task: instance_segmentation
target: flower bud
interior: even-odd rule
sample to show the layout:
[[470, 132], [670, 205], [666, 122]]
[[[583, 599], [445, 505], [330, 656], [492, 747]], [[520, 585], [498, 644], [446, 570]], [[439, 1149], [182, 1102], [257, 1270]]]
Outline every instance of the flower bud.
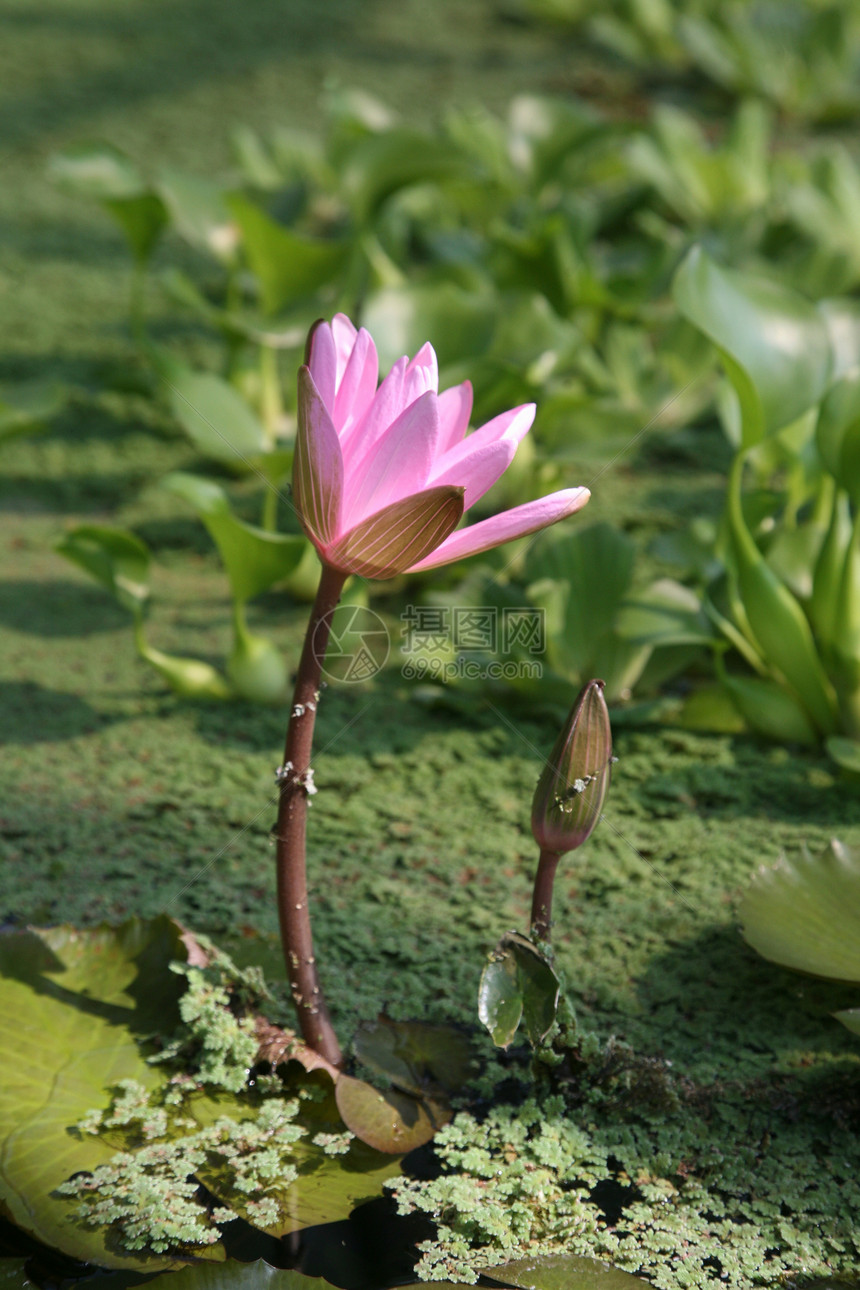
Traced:
[[576, 849], [585, 842], [598, 822], [609, 782], [612, 747], [611, 728], [601, 680], [591, 680], [580, 692], [541, 776], [534, 795], [531, 824], [534, 837], [541, 850], [561, 854]]

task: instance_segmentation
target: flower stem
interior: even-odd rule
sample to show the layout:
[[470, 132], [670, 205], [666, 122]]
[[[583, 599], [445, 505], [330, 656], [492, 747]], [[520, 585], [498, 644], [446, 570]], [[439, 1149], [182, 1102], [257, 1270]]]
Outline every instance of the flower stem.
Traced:
[[541, 848], [534, 884], [531, 918], [532, 934], [539, 940], [550, 941], [553, 887], [556, 870], [561, 853]]
[[300, 1029], [305, 1042], [334, 1066], [342, 1064], [342, 1054], [321, 989], [313, 951], [306, 876], [306, 825], [310, 763], [322, 665], [330, 627], [330, 616], [339, 600], [346, 575], [324, 566], [307, 630], [296, 679], [286, 739], [276, 834], [277, 899], [282, 943], [290, 986], [298, 1012]]

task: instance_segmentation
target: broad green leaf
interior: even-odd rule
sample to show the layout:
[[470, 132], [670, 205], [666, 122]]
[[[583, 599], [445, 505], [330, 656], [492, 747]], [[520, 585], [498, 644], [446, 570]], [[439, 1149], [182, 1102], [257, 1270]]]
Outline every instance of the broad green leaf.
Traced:
[[759, 734], [778, 743], [796, 743], [813, 747], [818, 741], [817, 732], [803, 707], [793, 695], [775, 681], [764, 678], [734, 676], [723, 671], [721, 678], [726, 691], [749, 728]]
[[56, 414], [62, 406], [64, 398], [63, 387], [56, 382], [42, 379], [0, 384], [0, 442], [18, 434], [41, 428], [42, 424]]
[[129, 531], [104, 525], [79, 525], [66, 534], [55, 546], [57, 552], [89, 574], [112, 594], [124, 608], [135, 614], [140, 613], [149, 596], [148, 578], [150, 555], [144, 543]]
[[860, 501], [860, 370], [855, 369], [832, 386], [822, 402], [816, 428], [816, 443], [822, 459], [829, 472], [833, 475], [839, 488], [847, 491], [856, 506]]
[[504, 934], [491, 954], [482, 974], [478, 1000], [479, 1016], [498, 1047], [508, 1048], [522, 1019], [525, 1023], [530, 1041], [534, 1047], [543, 1042], [555, 1021], [559, 996], [559, 981], [550, 963], [532, 941], [515, 931]]
[[361, 1023], [352, 1042], [359, 1060], [376, 1073], [388, 1078], [398, 1087], [417, 1096], [435, 1087], [453, 1093], [467, 1081], [471, 1067], [471, 1049], [467, 1036], [453, 1027], [414, 1021], [401, 1022], [382, 1015], [375, 1022]]
[[225, 264], [234, 263], [239, 239], [239, 232], [226, 203], [224, 190], [211, 180], [169, 169], [160, 172], [157, 188], [177, 231], [191, 245], [207, 251]]
[[564, 1254], [550, 1254], [510, 1261], [504, 1264], [481, 1269], [483, 1274], [505, 1285], [522, 1290], [633, 1290], [637, 1287], [643, 1288], [648, 1284], [640, 1278], [596, 1259]]
[[173, 413], [196, 447], [206, 456], [240, 470], [249, 470], [256, 456], [265, 452], [269, 446], [265, 429], [253, 410], [229, 383], [211, 373], [194, 371], [173, 361], [159, 372]]
[[425, 1144], [451, 1119], [451, 1110], [444, 1101], [425, 1096], [419, 1097], [394, 1089], [380, 1090], [364, 1081], [347, 1076], [341, 1076], [334, 1087], [337, 1107], [344, 1122], [360, 1141], [377, 1152], [400, 1156]]
[[828, 328], [816, 306], [784, 286], [718, 266], [700, 247], [693, 247], [674, 278], [673, 295], [679, 310], [717, 345], [741, 405], [744, 446], [755, 444], [767, 435], [795, 421], [821, 398], [830, 380], [832, 362]]
[[284, 579], [297, 569], [308, 544], [303, 536], [272, 533], [241, 521], [231, 511], [228, 499], [222, 488], [213, 481], [182, 472], [174, 472], [163, 480], [163, 486], [187, 502], [195, 511], [206, 527], [217, 547], [227, 573], [234, 598], [243, 603]]
[[[115, 1150], [98, 1137], [77, 1134], [74, 1127], [89, 1110], [108, 1106], [110, 1086], [130, 1077], [151, 1089], [164, 1081], [164, 1074], [145, 1062], [140, 1046], [147, 1036], [178, 1021], [177, 1001], [182, 989], [181, 979], [167, 969], [170, 960], [185, 958], [179, 925], [163, 916], [149, 922], [130, 920], [115, 930], [104, 926], [84, 932], [65, 927], [17, 932], [0, 936], [0, 1199], [15, 1222], [41, 1241], [75, 1258], [107, 1267], [155, 1270], [175, 1265], [169, 1257], [121, 1254], [101, 1231], [85, 1229], [71, 1218], [75, 1202], [53, 1196], [54, 1189], [76, 1172], [91, 1170], [111, 1159]], [[203, 1257], [223, 1258], [221, 1247], [209, 1247]]]
[[744, 896], [739, 911], [744, 938], [764, 957], [784, 966], [827, 978], [860, 983], [860, 855], [834, 839], [819, 856], [813, 856], [806, 850], [791, 861], [784, 855], [774, 867], [760, 868]]
[[860, 303], [851, 299], [830, 299], [820, 301], [818, 307], [827, 325], [833, 357], [833, 367], [832, 378], [835, 382], [856, 369], [860, 363]]
[[[264, 1194], [277, 1205], [277, 1218], [266, 1224], [247, 1211], [248, 1202], [255, 1198], [233, 1187], [231, 1173], [225, 1163], [214, 1158], [198, 1170], [198, 1176], [221, 1201], [261, 1230], [277, 1238], [305, 1227], [345, 1219], [359, 1203], [382, 1195], [384, 1181], [399, 1172], [399, 1156], [378, 1151], [357, 1139], [352, 1140], [344, 1154], [327, 1154], [322, 1141], [315, 1143], [312, 1138], [319, 1134], [344, 1135], [345, 1124], [335, 1105], [329, 1077], [320, 1073], [317, 1085], [325, 1095], [322, 1101], [304, 1101], [297, 1122], [310, 1130], [291, 1147], [290, 1160], [300, 1174], [297, 1180], [268, 1184]], [[207, 1127], [224, 1115], [238, 1121], [256, 1119], [256, 1110], [250, 1104], [230, 1095], [196, 1096], [187, 1107], [200, 1127]], [[314, 1077], [303, 1076], [303, 1083], [315, 1084]]]
[[843, 769], [854, 775], [860, 775], [860, 740], [852, 739], [839, 736], [832, 736], [825, 741], [826, 750], [830, 757]]
[[247, 260], [260, 285], [263, 306], [267, 313], [274, 314], [283, 308], [309, 300], [325, 287], [337, 289], [350, 249], [347, 242], [312, 240], [276, 223], [263, 211], [243, 196], [234, 194], [227, 199], [228, 206], [240, 229]]

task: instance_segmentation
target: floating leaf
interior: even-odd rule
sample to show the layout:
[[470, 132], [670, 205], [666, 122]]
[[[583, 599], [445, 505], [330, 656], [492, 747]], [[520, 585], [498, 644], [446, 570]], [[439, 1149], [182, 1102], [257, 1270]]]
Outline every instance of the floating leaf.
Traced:
[[790, 968], [833, 979], [860, 983], [860, 855], [834, 839], [817, 858], [805, 850], [797, 858], [790, 860], [783, 856], [775, 866], [759, 869], [743, 898], [739, 911], [744, 937], [765, 958]]
[[[16, 932], [0, 937], [0, 1200], [13, 1220], [39, 1240], [77, 1259], [108, 1267], [153, 1270], [176, 1265], [169, 1257], [120, 1253], [103, 1231], [85, 1229], [71, 1218], [75, 1203], [55, 1196], [53, 1191], [71, 1175], [109, 1162], [115, 1150], [98, 1137], [77, 1134], [75, 1126], [90, 1110], [108, 1105], [108, 1089], [122, 1079], [133, 1079], [152, 1089], [166, 1077], [143, 1059], [141, 1041], [177, 1021], [181, 979], [167, 969], [170, 960], [185, 958], [180, 926], [163, 915], [149, 922], [133, 919], [114, 929], [103, 927], [84, 932], [67, 927]], [[201, 1257], [223, 1258], [222, 1247], [208, 1247]]]
[[354, 1048], [357, 1058], [376, 1073], [385, 1076], [401, 1089], [418, 1096], [433, 1087], [453, 1093], [467, 1082], [471, 1066], [471, 1048], [467, 1036], [452, 1027], [415, 1021], [400, 1022], [383, 1015], [375, 1022], [360, 1025], [354, 1039]]
[[[308, 1276], [296, 1270], [275, 1268], [261, 1260], [250, 1263], [243, 1263], [233, 1259], [220, 1264], [205, 1264], [184, 1268], [180, 1271], [155, 1278], [151, 1285], [161, 1280], [164, 1290], [334, 1290], [330, 1283], [321, 1278]], [[80, 1290], [86, 1290], [87, 1283], [83, 1282]]]
[[563, 1254], [549, 1254], [516, 1260], [497, 1266], [481, 1269], [481, 1273], [505, 1285], [523, 1290], [633, 1290], [637, 1287], [644, 1288], [648, 1283], [637, 1277], [596, 1259]]
[[342, 1075], [334, 1086], [337, 1106], [343, 1121], [361, 1141], [379, 1152], [402, 1155], [428, 1142], [451, 1118], [450, 1108], [444, 1103], [425, 1097], [420, 1098], [392, 1089], [382, 1091], [361, 1080]]
[[699, 247], [694, 247], [680, 266], [673, 283], [674, 300], [683, 314], [718, 346], [741, 406], [744, 446], [755, 444], [764, 436], [794, 422], [823, 396], [830, 378], [832, 360], [827, 326], [818, 308], [788, 288], [765, 279], [722, 268]]
[[513, 1040], [521, 1020], [525, 1021], [530, 1042], [535, 1046], [543, 1042], [555, 1021], [559, 996], [559, 981], [551, 965], [533, 942], [515, 931], [502, 936], [483, 971], [479, 988], [478, 1007], [480, 1019], [490, 1033], [496, 1046], [507, 1048]]

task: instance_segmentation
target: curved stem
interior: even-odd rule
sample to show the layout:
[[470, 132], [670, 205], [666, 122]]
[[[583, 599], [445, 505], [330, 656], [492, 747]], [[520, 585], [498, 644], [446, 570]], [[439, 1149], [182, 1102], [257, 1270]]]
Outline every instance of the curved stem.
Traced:
[[330, 616], [339, 600], [345, 578], [339, 571], [323, 567], [296, 677], [280, 779], [280, 795], [276, 836], [277, 901], [282, 942], [290, 987], [298, 1011], [300, 1030], [306, 1043], [336, 1067], [342, 1063], [342, 1054], [321, 990], [313, 951], [306, 879], [306, 822], [309, 790], [312, 786], [311, 755], [322, 663], [329, 634]]
[[551, 918], [554, 878], [560, 857], [560, 853], [541, 848], [534, 884], [531, 920], [532, 934], [538, 939], [549, 942], [551, 931]]

